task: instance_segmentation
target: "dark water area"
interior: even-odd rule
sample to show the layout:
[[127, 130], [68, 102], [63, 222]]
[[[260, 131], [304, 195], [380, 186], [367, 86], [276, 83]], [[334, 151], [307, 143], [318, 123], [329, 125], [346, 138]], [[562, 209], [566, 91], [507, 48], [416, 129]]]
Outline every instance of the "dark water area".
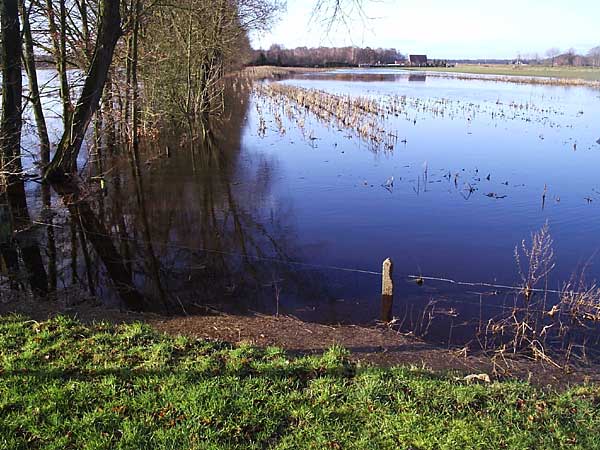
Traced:
[[[590, 283], [600, 275], [600, 184], [597, 173], [600, 166], [600, 91], [585, 88], [512, 84], [492, 81], [452, 79], [391, 71], [357, 70], [295, 76], [279, 83], [346, 96], [402, 100], [402, 113], [383, 118], [384, 127], [399, 138], [393, 149], [376, 149], [355, 134], [319, 120], [315, 115], [276, 102], [239, 84], [228, 95], [225, 114], [211, 123], [212, 137], [190, 144], [179, 132], [143, 146], [138, 177], [134, 176], [127, 156], [106, 158], [100, 171], [91, 145], [79, 161], [85, 180], [75, 208], [65, 208], [62, 196], [52, 189], [50, 207], [40, 184], [28, 184], [29, 203], [33, 226], [19, 236], [39, 245], [43, 267], [71, 302], [81, 301], [81, 291], [111, 307], [129, 307], [123, 291], [137, 290], [143, 309], [179, 314], [205, 312], [207, 308], [238, 314], [251, 312], [291, 314], [305, 320], [326, 323], [371, 324], [381, 316], [381, 264], [388, 256], [394, 260], [395, 296], [393, 311], [400, 326], [438, 341], [465, 341], [476, 325], [509, 309], [518, 295], [515, 291], [432, 281], [417, 283], [410, 275], [515, 286], [522, 282], [514, 255], [515, 246], [547, 223], [554, 242], [556, 266], [542, 284], [558, 291], [585, 265], [586, 278]], [[31, 268], [4, 265], [3, 289], [27, 289]], [[103, 173], [104, 180], [85, 178]]]

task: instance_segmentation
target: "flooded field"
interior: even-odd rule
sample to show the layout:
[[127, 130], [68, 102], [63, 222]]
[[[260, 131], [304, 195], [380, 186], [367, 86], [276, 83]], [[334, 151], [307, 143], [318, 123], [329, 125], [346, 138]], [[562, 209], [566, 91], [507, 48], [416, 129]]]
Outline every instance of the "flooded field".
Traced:
[[[65, 209], [60, 198], [36, 183], [29, 183], [29, 204], [35, 227], [27, 231], [28, 238], [40, 243], [41, 259], [57, 286], [79, 301], [81, 289], [109, 305], [126, 305], [121, 286], [131, 284], [139, 293], [144, 308], [186, 314], [213, 309], [236, 313], [253, 312], [288, 314], [323, 323], [374, 323], [381, 315], [381, 264], [388, 256], [394, 261], [395, 295], [393, 314], [399, 327], [442, 342], [468, 340], [473, 330], [512, 307], [529, 279], [527, 251], [532, 235], [547, 225], [553, 244], [553, 257], [543, 262], [543, 276], [530, 288], [561, 291], [569, 281], [575, 286], [591, 288], [600, 271], [600, 182], [597, 175], [600, 164], [600, 91], [588, 88], [505, 83], [373, 70], [347, 70], [313, 73], [277, 81], [234, 81], [224, 116], [213, 122], [207, 141], [190, 145], [177, 133], [145, 148], [139, 165], [142, 176], [134, 182], [126, 157], [101, 161], [92, 147], [80, 164], [90, 176], [76, 208]], [[5, 285], [17, 288], [34, 275], [35, 264], [25, 264], [25, 270], [7, 267]], [[547, 310], [561, 294], [539, 294]], [[430, 278], [460, 281], [474, 285], [459, 285]], [[125, 269], [132, 274], [130, 280], [119, 278]], [[517, 263], [515, 248], [520, 248], [521, 269]]]

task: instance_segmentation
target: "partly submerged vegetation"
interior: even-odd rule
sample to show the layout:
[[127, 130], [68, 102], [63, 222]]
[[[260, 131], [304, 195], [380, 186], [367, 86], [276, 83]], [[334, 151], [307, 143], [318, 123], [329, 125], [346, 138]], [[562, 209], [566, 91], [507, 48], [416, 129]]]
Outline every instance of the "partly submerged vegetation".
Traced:
[[[567, 367], [572, 363], [588, 363], [598, 359], [598, 325], [600, 321], [600, 296], [594, 282], [587, 282], [583, 272], [557, 290], [548, 288], [549, 276], [555, 266], [553, 242], [547, 224], [533, 234], [530, 243], [522, 242], [514, 252], [520, 279], [511, 286], [489, 283], [490, 292], [478, 294], [480, 311], [478, 320], [473, 314], [472, 333], [465, 344], [465, 351], [486, 351], [501, 366], [506, 355], [521, 355], [560, 367]], [[349, 133], [364, 141], [375, 151], [393, 151], [399, 139], [389, 128], [397, 125], [396, 119], [418, 123], [413, 111], [426, 111], [436, 117], [448, 116], [469, 123], [475, 118], [487, 117], [495, 121], [522, 120], [529, 122], [534, 119], [549, 127], [556, 126], [552, 117], [562, 114], [552, 107], [536, 105], [532, 102], [503, 104], [499, 100], [485, 105], [439, 99], [422, 99], [396, 95], [384, 96], [368, 96], [330, 93], [322, 90], [305, 88], [286, 83], [263, 83], [256, 88], [264, 102], [257, 101], [258, 135], [263, 137], [267, 131], [267, 111], [272, 116], [272, 130], [284, 136], [288, 126], [295, 124], [309, 142], [320, 140], [309, 123], [312, 116], [326, 127], [332, 126], [340, 132]], [[429, 167], [425, 163], [418, 185], [427, 190], [430, 183], [440, 181], [464, 195], [465, 201], [473, 195], [482, 195], [501, 200], [507, 196], [487, 191], [476, 192], [492, 178], [476, 172], [467, 180], [465, 171], [443, 172], [431, 176]], [[454, 308], [446, 310], [434, 295], [414, 319], [407, 313], [396, 318], [391, 325], [422, 338], [427, 337], [435, 320], [442, 316], [459, 316]], [[491, 316], [482, 302], [484, 297], [504, 297], [504, 301], [496, 306], [497, 312]], [[393, 176], [381, 186], [393, 191], [394, 181]], [[546, 190], [540, 199], [545, 202]]]
[[[558, 107], [545, 105], [536, 105], [533, 101], [502, 103], [499, 99], [493, 102], [481, 103], [443, 98], [425, 98], [394, 94], [390, 95], [356, 95], [335, 93], [288, 84], [271, 82], [255, 84], [255, 91], [258, 95], [258, 102], [265, 101], [269, 112], [273, 115], [277, 130], [282, 136], [286, 131], [282, 118], [285, 117], [299, 128], [304, 136], [311, 140], [317, 139], [306, 127], [307, 115], [311, 115], [328, 127], [335, 126], [338, 130], [347, 132], [369, 144], [371, 150], [393, 151], [399, 142], [406, 143], [398, 137], [398, 123], [391, 122], [396, 119], [402, 119], [415, 126], [420, 119], [419, 113], [427, 113], [436, 118], [447, 118], [461, 120], [467, 127], [476, 118], [488, 118], [496, 122], [513, 120], [529, 122], [534, 121], [549, 127], [557, 127], [556, 118], [564, 114]], [[242, 73], [248, 78], [260, 79], [294, 74], [294, 69], [266, 68], [251, 68]], [[364, 76], [346, 73], [332, 73], [327, 75], [338, 81], [369, 79], [369, 74]], [[266, 120], [261, 107], [257, 106], [259, 117], [259, 134], [264, 135], [266, 131]], [[455, 174], [450, 174], [448, 179], [452, 178]]]
[[[336, 126], [342, 130], [348, 130], [371, 145], [375, 149], [393, 150], [398, 138], [393, 132], [386, 130], [380, 120], [385, 114], [384, 106], [378, 101], [365, 97], [354, 98], [350, 96], [336, 95], [321, 91], [301, 89], [293, 86], [278, 84], [268, 84], [259, 87], [258, 92], [273, 102], [273, 114], [280, 133], [286, 133], [280, 116], [284, 114], [289, 120], [293, 120], [304, 134], [304, 113], [309, 112], [313, 114], [323, 123]], [[260, 119], [261, 126], [264, 132], [264, 119]], [[317, 138], [310, 133], [308, 139], [313, 140]]]
[[20, 317], [0, 318], [0, 442], [1, 448], [281, 448], [349, 449], [386, 448], [444, 449], [467, 448], [600, 448], [600, 389], [593, 385], [580, 385], [560, 392], [511, 381], [487, 383], [484, 376], [465, 378], [453, 374], [435, 375], [423, 369], [406, 367], [382, 368], [356, 366], [342, 348], [333, 348], [321, 356], [293, 358], [276, 348], [258, 349], [247, 345], [235, 346], [216, 342], [161, 335], [140, 324], [114, 326], [103, 324], [89, 326], [61, 317], [40, 323]]

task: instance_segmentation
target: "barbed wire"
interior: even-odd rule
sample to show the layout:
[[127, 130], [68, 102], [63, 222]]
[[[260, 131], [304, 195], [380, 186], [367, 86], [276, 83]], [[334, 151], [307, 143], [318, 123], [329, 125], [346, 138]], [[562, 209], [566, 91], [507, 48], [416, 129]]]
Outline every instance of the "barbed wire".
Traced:
[[[132, 242], [138, 244], [149, 244], [160, 247], [222, 255], [268, 262], [284, 264], [294, 266], [361, 274], [377, 276], [382, 276], [384, 272], [365, 269], [323, 264], [311, 263], [273, 257], [243, 254], [221, 250], [210, 249], [199, 247], [195, 247], [169, 242], [148, 242], [142, 239], [125, 237], [121, 236], [94, 232], [84, 230], [86, 234], [92, 234], [121, 241]], [[457, 280], [452, 278], [410, 274], [412, 273], [401, 273], [394, 276], [418, 282], [429, 281], [467, 287], [481, 287], [500, 290], [516, 292], [521, 292], [525, 290], [524, 286], [485, 282]], [[584, 292], [541, 288], [527, 288], [527, 291], [531, 293], [584, 295]], [[65, 230], [67, 227], [40, 221], [32, 221], [33, 224], [43, 226], [52, 227]]]
[[[485, 282], [472, 282], [455, 280], [447, 278], [435, 277], [428, 276], [406, 275], [407, 278], [415, 280], [432, 281], [442, 282], [456, 285], [472, 287], [486, 287], [505, 290], [518, 291], [522, 291], [526, 288], [523, 286], [514, 286], [501, 284], [497, 284]], [[548, 289], [536, 288], [527, 288], [528, 292], [562, 294], [567, 292], [576, 294], [576, 292], [570, 291]]]
[[[187, 246], [173, 243], [149, 242], [142, 239], [131, 238], [100, 233], [83, 230], [87, 234], [91, 234], [113, 239], [140, 244], [150, 244], [154, 246], [158, 246], [175, 249], [209, 253], [263, 261], [274, 262], [284, 264], [314, 268], [334, 270], [372, 275], [382, 276], [382, 272], [353, 268], [302, 262], [272, 257], [267, 257], [256, 255], [246, 255], [234, 252], [196, 247]], [[65, 230], [65, 227], [55, 224], [51, 224], [38, 221], [32, 221], [33, 224], [51, 227]]]

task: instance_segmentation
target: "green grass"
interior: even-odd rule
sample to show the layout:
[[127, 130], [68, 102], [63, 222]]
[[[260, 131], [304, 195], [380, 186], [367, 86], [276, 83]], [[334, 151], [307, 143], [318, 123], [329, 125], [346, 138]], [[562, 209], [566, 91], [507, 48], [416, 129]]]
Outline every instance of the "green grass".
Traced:
[[451, 377], [408, 368], [361, 368], [349, 363], [347, 352], [335, 347], [319, 357], [290, 358], [278, 348], [262, 349], [159, 335], [144, 324], [116, 326], [101, 324], [89, 327], [63, 317], [40, 323], [16, 317], [0, 318], [0, 448], [31, 448], [221, 449], [273, 449], [414, 449], [513, 448], [517, 449], [600, 448], [600, 388], [589, 385], [575, 387], [562, 393], [545, 392], [522, 382], [507, 382], [484, 385], [468, 385]]
[[509, 76], [544, 77], [548, 77], [564, 79], [576, 79], [590, 81], [600, 81], [600, 68], [582, 67], [573, 67], [557, 66], [553, 67], [547, 66], [523, 66], [492, 64], [486, 65], [462, 64], [455, 67], [445, 68], [416, 68], [408, 70], [420, 70], [460, 73], [494, 75]]

